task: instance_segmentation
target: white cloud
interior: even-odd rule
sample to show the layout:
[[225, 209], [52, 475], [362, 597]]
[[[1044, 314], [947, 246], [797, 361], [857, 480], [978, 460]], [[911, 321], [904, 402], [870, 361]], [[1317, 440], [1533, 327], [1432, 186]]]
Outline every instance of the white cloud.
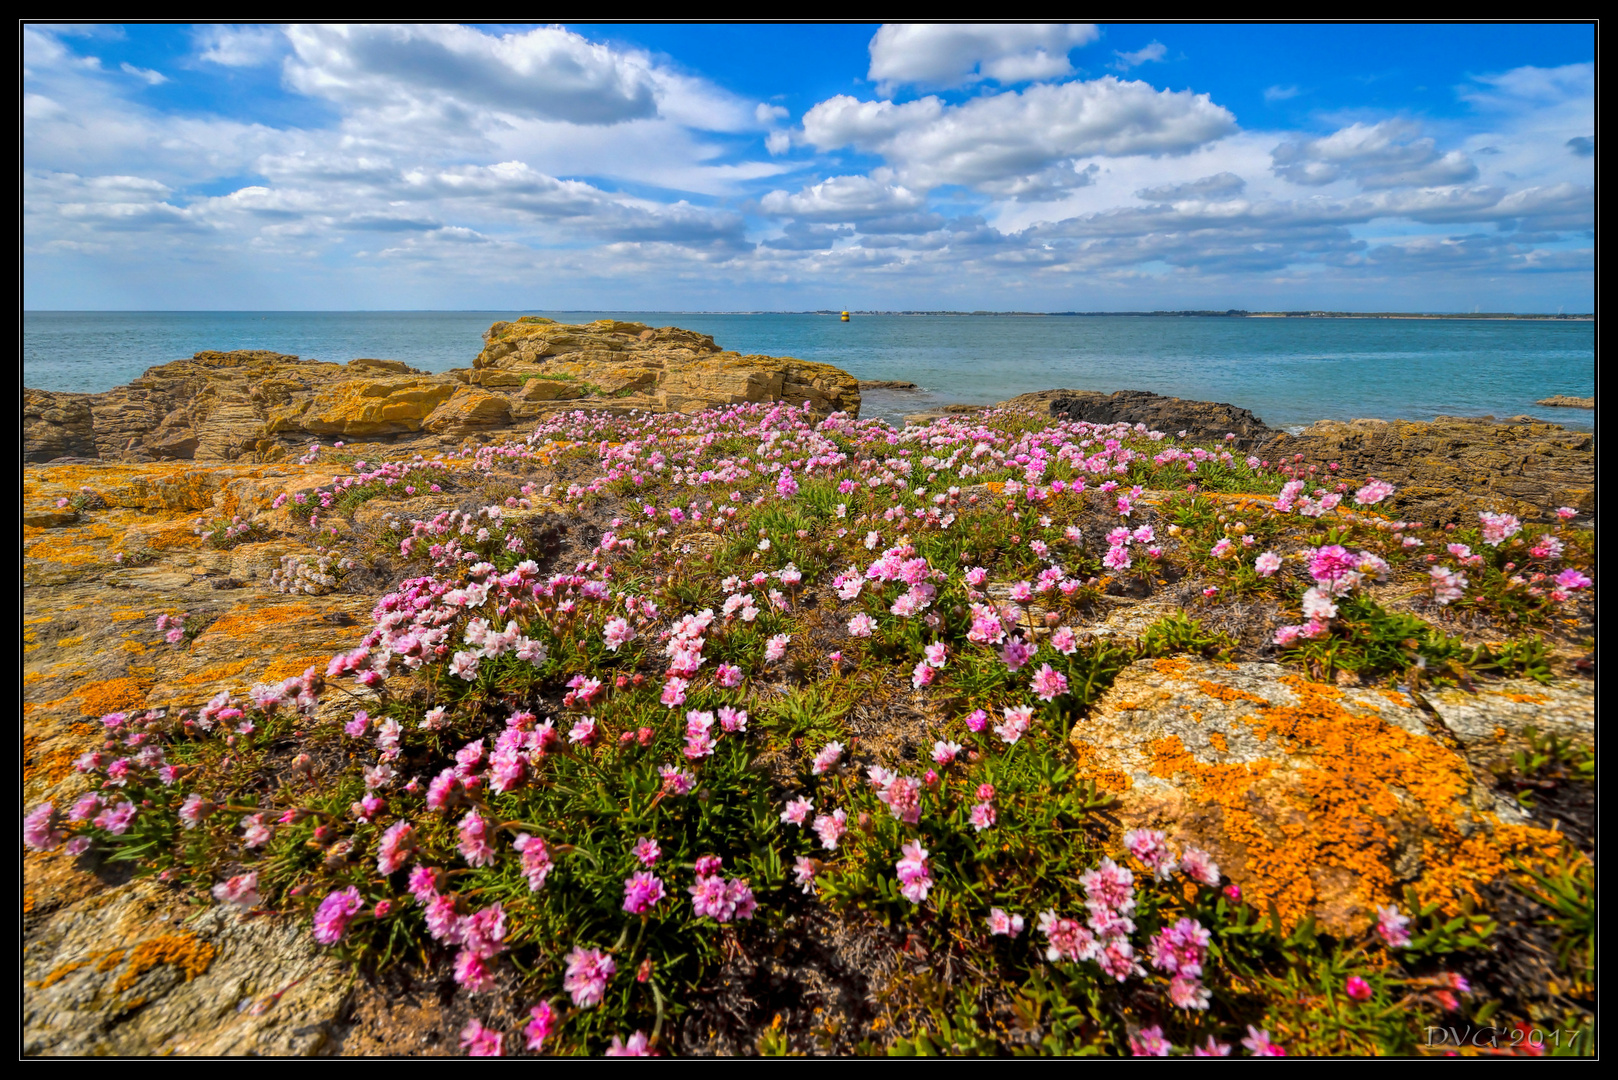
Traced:
[[120, 63], [120, 69], [125, 73], [141, 80], [152, 86], [157, 86], [169, 81], [168, 77], [154, 70], [140, 68], [127, 62]]
[[785, 107], [761, 102], [756, 106], [754, 114], [758, 123], [768, 125], [774, 122], [787, 119], [791, 114]]
[[286, 52], [287, 44], [282, 28], [267, 26], [246, 26], [229, 25], [198, 27], [193, 33], [193, 43], [200, 61], [228, 67], [257, 67], [277, 61]]
[[1269, 103], [1273, 103], [1290, 99], [1299, 95], [1301, 91], [1296, 85], [1283, 86], [1273, 85], [1263, 91], [1264, 100]]
[[1126, 71], [1130, 68], [1149, 62], [1161, 62], [1166, 54], [1166, 47], [1155, 40], [1139, 50], [1131, 52], [1115, 51], [1114, 55], [1118, 58], [1111, 66], [1120, 71]]
[[762, 208], [768, 214], [793, 217], [808, 221], [833, 222], [856, 222], [864, 219], [913, 211], [922, 207], [925, 201], [921, 195], [902, 186], [882, 183], [867, 176], [837, 176], [806, 187], [796, 193], [778, 190], [768, 193], [761, 201]]
[[1069, 187], [1082, 183], [1075, 159], [1091, 156], [1184, 154], [1236, 131], [1234, 116], [1201, 93], [1159, 91], [1140, 81], [1123, 82], [1109, 76], [1093, 81], [1046, 85], [980, 97], [952, 106], [933, 96], [902, 104], [889, 101], [864, 102], [842, 94], [817, 104], [803, 117], [804, 140], [826, 151], [848, 145], [884, 156], [900, 182], [925, 190], [950, 183], [976, 187], [986, 191], [1013, 190], [1020, 182], [1039, 187], [1039, 178], [1053, 179], [1052, 167], [1068, 165], [1074, 178]]
[[1242, 193], [1247, 183], [1239, 176], [1230, 172], [1222, 172], [1217, 174], [1203, 177], [1193, 181], [1159, 186], [1139, 190], [1135, 194], [1144, 201], [1170, 203], [1191, 200], [1211, 200], [1236, 196]]
[[1003, 84], [1063, 77], [1074, 73], [1066, 55], [1070, 50], [1098, 39], [1099, 31], [1089, 24], [884, 24], [869, 42], [871, 61], [868, 73], [885, 95], [902, 85], [950, 88], [990, 78]]
[[789, 151], [792, 144], [791, 136], [788, 132], [777, 130], [768, 133], [765, 142], [767, 151], [773, 156], [778, 156]]
[[1295, 183], [1317, 187], [1342, 179], [1353, 179], [1362, 189], [1449, 185], [1467, 182], [1477, 177], [1478, 169], [1468, 156], [1458, 150], [1440, 154], [1432, 137], [1416, 137], [1421, 129], [1411, 121], [1392, 119], [1372, 125], [1357, 122], [1323, 138], [1287, 140], [1271, 151], [1276, 174]]

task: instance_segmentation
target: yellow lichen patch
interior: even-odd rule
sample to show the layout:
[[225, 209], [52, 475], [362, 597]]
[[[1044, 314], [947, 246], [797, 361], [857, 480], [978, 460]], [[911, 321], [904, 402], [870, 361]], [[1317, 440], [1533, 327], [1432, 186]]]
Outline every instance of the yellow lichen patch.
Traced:
[[206, 632], [209, 637], [220, 635], [233, 638], [250, 637], [270, 628], [303, 622], [318, 621], [322, 618], [323, 609], [303, 604], [287, 604], [283, 605], [255, 605], [234, 610], [221, 617], [209, 626]]
[[26, 785], [38, 778], [48, 785], [53, 785], [68, 777], [72, 768], [72, 762], [77, 755], [70, 749], [60, 747], [36, 754], [37, 738], [30, 736], [24, 739], [24, 755], [23, 778]]
[[96, 967], [97, 972], [104, 973], [111, 971], [122, 963], [127, 953], [126, 949], [116, 948], [106, 952], [101, 958]]
[[1509, 700], [1517, 703], [1532, 704], [1545, 704], [1549, 699], [1543, 696], [1534, 694], [1509, 693], [1504, 696]]
[[75, 971], [90, 965], [94, 961], [88, 958], [66, 963], [57, 967], [47, 974], [45, 978], [36, 983], [30, 984], [39, 989], [45, 989], [50, 987]]
[[1158, 674], [1166, 678], [1178, 678], [1184, 675], [1190, 666], [1190, 662], [1184, 659], [1172, 658], [1166, 658], [1153, 661], [1153, 668]]
[[1219, 732], [1211, 732], [1209, 735], [1209, 742], [1215, 749], [1221, 753], [1229, 753], [1228, 743], [1225, 735]]
[[1491, 833], [1478, 832], [1455, 847], [1442, 849], [1432, 842], [1425, 844], [1424, 859], [1427, 868], [1415, 889], [1423, 903], [1439, 902], [1447, 916], [1458, 913], [1462, 897], [1480, 900], [1477, 888], [1509, 872], [1514, 861], [1538, 870], [1560, 853], [1565, 842], [1564, 834], [1528, 826], [1509, 825], [1496, 822]]
[[56, 640], [55, 645], [60, 648], [67, 648], [74, 647], [82, 643], [85, 640], [83, 634], [78, 636], [66, 637]]
[[1376, 691], [1393, 705], [1405, 708], [1415, 708], [1414, 703], [1405, 695], [1397, 690], [1385, 689], [1381, 689]]
[[161, 964], [170, 964], [179, 968], [187, 981], [207, 970], [216, 954], [215, 947], [191, 934], [161, 936], [139, 943], [131, 953], [127, 968], [114, 983], [114, 990], [120, 992], [130, 989], [143, 974]]
[[231, 678], [248, 669], [254, 661], [242, 660], [210, 666], [191, 674], [186, 675], [176, 680], [177, 684], [186, 686], [206, 684], [213, 681]]
[[1075, 762], [1081, 774], [1086, 775], [1093, 779], [1099, 788], [1114, 792], [1128, 791], [1132, 784], [1130, 777], [1120, 770], [1104, 769], [1096, 769], [1093, 764], [1096, 754], [1096, 748], [1091, 744], [1079, 740], [1070, 743], [1075, 756]]
[[147, 610], [139, 608], [114, 608], [104, 614], [106, 618], [113, 621], [126, 621], [138, 619], [143, 619], [147, 617]]
[[141, 654], [147, 651], [147, 646], [138, 641], [126, 639], [120, 642], [120, 648], [124, 651], [133, 654]]
[[152, 682], [130, 677], [124, 677], [105, 681], [90, 687], [83, 692], [79, 708], [82, 714], [88, 716], [99, 716], [114, 712], [135, 710], [143, 707]]
[[300, 658], [284, 658], [269, 665], [262, 673], [262, 680], [267, 681], [278, 680], [296, 676], [302, 676], [306, 670], [313, 667], [320, 671], [324, 670], [330, 659], [330, 655], [317, 655]]
[[1204, 680], [1198, 680], [1197, 685], [1202, 692], [1208, 696], [1225, 703], [1232, 703], [1238, 701], [1245, 701], [1264, 704], [1264, 699], [1233, 687]]

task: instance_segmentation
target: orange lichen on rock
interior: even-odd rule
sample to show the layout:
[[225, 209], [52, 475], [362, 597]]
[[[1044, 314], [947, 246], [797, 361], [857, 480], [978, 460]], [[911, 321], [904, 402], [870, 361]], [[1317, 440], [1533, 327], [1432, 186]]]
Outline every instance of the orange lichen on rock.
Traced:
[[233, 677], [240, 674], [251, 666], [254, 661], [248, 660], [240, 660], [206, 667], [177, 679], [176, 684], [184, 686], [198, 685]]
[[1529, 826], [1510, 825], [1496, 822], [1491, 833], [1477, 832], [1452, 848], [1442, 848], [1429, 841], [1423, 853], [1427, 869], [1414, 888], [1423, 903], [1438, 902], [1446, 915], [1458, 914], [1462, 897], [1480, 900], [1477, 888], [1497, 879], [1512, 869], [1515, 863], [1539, 870], [1562, 851], [1566, 840], [1562, 833]]
[[114, 983], [114, 990], [120, 992], [131, 989], [142, 975], [161, 964], [170, 964], [180, 969], [187, 982], [207, 970], [218, 952], [213, 945], [191, 934], [161, 936], [139, 943], [131, 952], [127, 968]]
[[230, 637], [250, 637], [272, 627], [307, 621], [319, 621], [324, 613], [323, 609], [303, 604], [286, 604], [282, 605], [266, 604], [238, 608], [224, 615], [209, 626], [207, 632], [210, 636], [219, 635]]
[[1209, 735], [1209, 741], [1212, 746], [1221, 753], [1228, 753], [1229, 749], [1227, 740], [1223, 733], [1217, 732], [1211, 732]]
[[1166, 658], [1153, 661], [1153, 667], [1159, 675], [1169, 678], [1176, 678], [1182, 676], [1188, 669], [1190, 665], [1187, 660], [1175, 658]]
[[79, 708], [81, 713], [88, 716], [101, 716], [112, 712], [129, 711], [141, 708], [145, 705], [147, 695], [153, 684], [149, 681], [131, 677], [122, 677], [99, 683], [87, 688], [82, 694]]
[[261, 675], [263, 681], [273, 681], [293, 677], [301, 677], [309, 668], [314, 668], [318, 671], [324, 671], [331, 658], [329, 654], [287, 658], [276, 661], [265, 668]]
[[1127, 791], [1131, 786], [1131, 781], [1128, 775], [1120, 770], [1110, 769], [1097, 769], [1093, 764], [1097, 749], [1093, 745], [1080, 741], [1071, 741], [1070, 745], [1074, 753], [1075, 763], [1080, 772], [1090, 777], [1101, 789], [1113, 792]]
[[1233, 687], [1204, 680], [1199, 680], [1196, 685], [1205, 694], [1222, 702], [1231, 703], [1238, 701], [1245, 701], [1265, 704], [1264, 699]]

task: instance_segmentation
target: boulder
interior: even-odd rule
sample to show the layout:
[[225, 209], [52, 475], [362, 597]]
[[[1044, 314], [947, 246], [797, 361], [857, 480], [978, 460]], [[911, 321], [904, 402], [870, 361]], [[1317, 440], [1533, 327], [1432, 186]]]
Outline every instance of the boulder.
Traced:
[[1312, 914], [1329, 930], [1360, 931], [1374, 919], [1377, 905], [1398, 902], [1406, 885], [1451, 907], [1502, 872], [1512, 851], [1556, 846], [1550, 834], [1527, 827], [1514, 807], [1482, 782], [1447, 732], [1412, 697], [1396, 691], [1313, 683], [1275, 663], [1230, 664], [1175, 658], [1138, 661], [1126, 670], [1069, 737], [1083, 773], [1118, 796], [1117, 819], [1122, 826], [1164, 829], [1173, 840], [1206, 848], [1247, 898], [1263, 907], [1273, 903], [1289, 924]]
[[1021, 395], [1001, 404], [1005, 407], [1031, 408], [1043, 415], [1099, 424], [1144, 423], [1149, 429], [1162, 431], [1172, 436], [1184, 433], [1184, 438], [1193, 441], [1223, 441], [1227, 434], [1235, 434], [1234, 447], [1246, 450], [1274, 437], [1275, 432], [1249, 410], [1224, 403], [1184, 400], [1140, 390], [1123, 390], [1109, 395], [1093, 391], [1059, 389]]

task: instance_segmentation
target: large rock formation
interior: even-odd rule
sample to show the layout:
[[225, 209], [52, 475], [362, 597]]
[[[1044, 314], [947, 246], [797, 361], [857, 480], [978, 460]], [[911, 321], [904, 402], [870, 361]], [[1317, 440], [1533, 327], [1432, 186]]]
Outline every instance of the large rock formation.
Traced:
[[265, 351], [206, 352], [154, 368], [125, 386], [90, 395], [26, 389], [24, 401], [24, 459], [34, 463], [74, 457], [127, 461], [274, 461], [317, 441], [386, 443], [394, 452], [530, 432], [537, 418], [553, 411], [580, 409], [692, 413], [718, 405], [778, 401], [807, 406], [823, 416], [840, 410], [857, 415], [860, 401], [856, 379], [831, 365], [721, 351], [706, 334], [606, 320], [578, 327], [529, 316], [492, 326], [473, 367], [433, 375], [392, 360], [358, 359], [342, 365]]

